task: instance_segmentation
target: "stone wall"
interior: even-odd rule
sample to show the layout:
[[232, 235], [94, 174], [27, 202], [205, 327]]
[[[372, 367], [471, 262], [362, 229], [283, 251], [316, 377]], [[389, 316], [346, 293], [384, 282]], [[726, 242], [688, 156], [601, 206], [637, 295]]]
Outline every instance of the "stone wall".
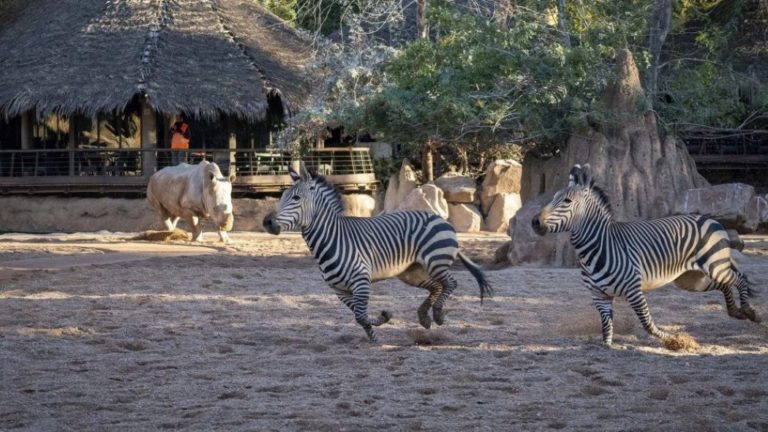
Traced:
[[[0, 232], [50, 233], [55, 232], [94, 232], [99, 231], [122, 232], [137, 232], [147, 230], [160, 230], [164, 229], [158, 215], [145, 199], [95, 198], [22, 196], [2, 196], [0, 200]], [[275, 207], [278, 198], [269, 197], [260, 199], [241, 198], [233, 199], [235, 218], [233, 231], [263, 231], [262, 222], [265, 215]], [[358, 216], [369, 216], [376, 212], [376, 201], [373, 197], [363, 194], [350, 194], [343, 197], [344, 204], [348, 214]], [[204, 220], [204, 231], [210, 232], [214, 228]], [[188, 229], [183, 221], [179, 221], [179, 228]]]

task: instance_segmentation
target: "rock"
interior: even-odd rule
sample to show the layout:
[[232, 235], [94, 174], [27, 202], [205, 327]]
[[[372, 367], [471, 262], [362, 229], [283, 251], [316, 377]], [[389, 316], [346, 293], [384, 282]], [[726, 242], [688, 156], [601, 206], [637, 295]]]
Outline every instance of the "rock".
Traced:
[[406, 196], [404, 200], [396, 209], [396, 211], [412, 210], [421, 211], [428, 211], [436, 214], [448, 220], [449, 213], [448, 204], [444, 197], [442, 190], [437, 187], [433, 184], [426, 184], [414, 189]]
[[481, 229], [483, 220], [482, 216], [477, 207], [471, 204], [449, 204], [449, 216], [448, 220], [457, 232], [479, 232]]
[[510, 240], [496, 250], [494, 254], [493, 264], [501, 266], [509, 264], [508, 256], [512, 243]]
[[753, 186], [740, 183], [729, 183], [713, 186], [687, 190], [677, 201], [675, 208], [676, 213], [685, 214], [706, 214], [717, 220], [727, 228], [736, 230], [742, 233], [754, 232], [759, 225], [760, 211], [765, 211], [766, 203], [762, 197], [755, 197]]
[[348, 216], [363, 217], [370, 217], [375, 214], [376, 206], [376, 201], [374, 197], [366, 194], [346, 194], [341, 196], [344, 207], [344, 215]]
[[507, 193], [519, 193], [521, 189], [522, 165], [514, 160], [496, 160], [490, 163], [485, 172], [485, 177], [482, 184], [481, 199], [482, 210], [484, 214], [488, 214], [494, 200], [498, 194]]
[[576, 256], [570, 243], [570, 237], [569, 233], [551, 234], [540, 236], [533, 231], [531, 224], [533, 217], [538, 214], [542, 206], [548, 202], [551, 196], [543, 195], [523, 205], [509, 222], [508, 234], [512, 238], [508, 253], [508, 260], [511, 265], [522, 265], [545, 266], [549, 265], [564, 266], [576, 266]]
[[404, 159], [399, 174], [390, 177], [384, 201], [384, 212], [390, 212], [395, 211], [406, 198], [417, 186], [417, 182], [416, 173], [413, 167], [407, 159]]
[[476, 181], [472, 178], [460, 175], [456, 173], [447, 173], [434, 181], [435, 185], [442, 189], [445, 195], [446, 200], [450, 203], [472, 203], [476, 201], [477, 186]]
[[485, 224], [486, 230], [493, 232], [506, 232], [509, 225], [510, 220], [522, 206], [520, 195], [516, 193], [502, 193], [497, 195], [485, 219]]
[[756, 195], [750, 203], [749, 214], [756, 221], [756, 225], [755, 230], [759, 230], [764, 231], [768, 226], [768, 199], [764, 196]]

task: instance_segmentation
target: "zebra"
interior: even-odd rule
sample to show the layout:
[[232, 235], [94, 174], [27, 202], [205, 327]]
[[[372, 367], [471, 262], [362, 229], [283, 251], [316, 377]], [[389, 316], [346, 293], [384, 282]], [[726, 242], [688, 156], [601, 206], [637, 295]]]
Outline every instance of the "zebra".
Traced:
[[[459, 250], [456, 233], [451, 225], [439, 216], [428, 212], [408, 211], [384, 214], [374, 217], [343, 217], [340, 193], [321, 176], [313, 177], [302, 163], [299, 173], [292, 169], [288, 170], [294, 184], [284, 192], [275, 210], [265, 217], [263, 224], [266, 231], [276, 235], [283, 231], [299, 229], [318, 264], [325, 282], [334, 290], [341, 302], [351, 309], [358, 324], [362, 326], [371, 342], [378, 341], [373, 328], [391, 320], [392, 314], [385, 310], [376, 318], [369, 318], [368, 303], [372, 282], [397, 277], [405, 283], [428, 290], [430, 294], [418, 309], [419, 323], [428, 330], [433, 322], [442, 326], [445, 317], [444, 304], [458, 283], [449, 270], [457, 256], [478, 282], [481, 299], [492, 294], [492, 289], [481, 269]], [[427, 314], [431, 308], [432, 318]]]
[[[644, 329], [652, 336], [664, 340], [672, 336], [655, 325], [649, 310], [644, 292], [652, 290], [673, 281], [680, 288], [692, 291], [720, 290], [724, 295], [728, 316], [760, 322], [760, 318], [747, 301], [753, 294], [750, 282], [736, 267], [731, 251], [728, 234], [720, 223], [709, 217], [698, 215], [677, 215], [657, 219], [628, 222], [614, 222], [608, 197], [593, 181], [589, 164], [584, 166], [576, 165], [570, 170], [570, 180], [567, 187], [557, 192], [532, 220], [533, 229], [539, 234], [570, 232], [571, 242], [579, 257], [582, 279], [591, 292], [594, 305], [600, 314], [603, 344], [610, 347], [613, 340], [613, 301], [615, 297], [625, 298], [638, 317]], [[738, 290], [741, 307], [737, 307], [731, 288]]]

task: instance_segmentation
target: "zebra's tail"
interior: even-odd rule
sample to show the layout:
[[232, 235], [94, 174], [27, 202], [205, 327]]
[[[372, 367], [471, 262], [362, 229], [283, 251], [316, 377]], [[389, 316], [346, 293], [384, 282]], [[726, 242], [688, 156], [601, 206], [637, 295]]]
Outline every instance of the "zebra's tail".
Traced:
[[485, 276], [479, 266], [473, 262], [466, 256], [462, 252], [458, 251], [458, 256], [464, 265], [474, 277], [477, 281], [480, 289], [481, 304], [485, 297], [493, 297], [493, 289], [487, 280]]

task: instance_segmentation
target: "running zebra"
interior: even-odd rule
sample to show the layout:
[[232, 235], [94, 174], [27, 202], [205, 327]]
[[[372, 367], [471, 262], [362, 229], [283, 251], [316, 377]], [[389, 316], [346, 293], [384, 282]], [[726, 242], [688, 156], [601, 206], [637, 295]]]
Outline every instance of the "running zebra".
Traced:
[[[624, 297], [636, 313], [645, 330], [651, 335], [664, 340], [671, 336], [655, 325], [649, 311], [644, 293], [673, 281], [680, 288], [692, 291], [720, 290], [724, 295], [728, 314], [732, 317], [760, 322], [747, 300], [753, 294], [746, 276], [737, 269], [731, 254], [728, 235], [722, 225], [708, 217], [696, 215], [678, 215], [653, 220], [630, 222], [617, 222], [613, 220], [609, 200], [602, 190], [594, 185], [589, 165], [576, 165], [571, 169], [569, 185], [555, 194], [553, 198], [531, 222], [537, 234], [571, 232], [571, 242], [579, 257], [583, 280], [591, 291], [594, 303], [601, 317], [603, 342], [609, 347], [612, 343], [613, 333], [612, 322], [613, 314], [612, 305], [614, 297]], [[734, 301], [732, 287], [738, 290], [741, 308]]]
[[[267, 231], [276, 235], [283, 231], [299, 229], [318, 263], [324, 279], [345, 305], [353, 311], [357, 323], [363, 327], [371, 342], [377, 341], [373, 326], [379, 326], [390, 320], [391, 312], [383, 311], [375, 320], [368, 316], [368, 303], [372, 282], [397, 277], [407, 284], [427, 289], [430, 294], [418, 309], [419, 323], [426, 328], [431, 328], [432, 319], [440, 326], [444, 321], [444, 304], [458, 283], [449, 270], [457, 255], [479, 284], [481, 300], [493, 292], [480, 268], [459, 251], [454, 228], [442, 218], [427, 212], [398, 212], [370, 218], [343, 216], [340, 194], [321, 177], [312, 177], [302, 163], [300, 175], [291, 169], [290, 174], [294, 184], [283, 193], [276, 210], [265, 217], [263, 224]], [[427, 315], [432, 308], [432, 318]]]

